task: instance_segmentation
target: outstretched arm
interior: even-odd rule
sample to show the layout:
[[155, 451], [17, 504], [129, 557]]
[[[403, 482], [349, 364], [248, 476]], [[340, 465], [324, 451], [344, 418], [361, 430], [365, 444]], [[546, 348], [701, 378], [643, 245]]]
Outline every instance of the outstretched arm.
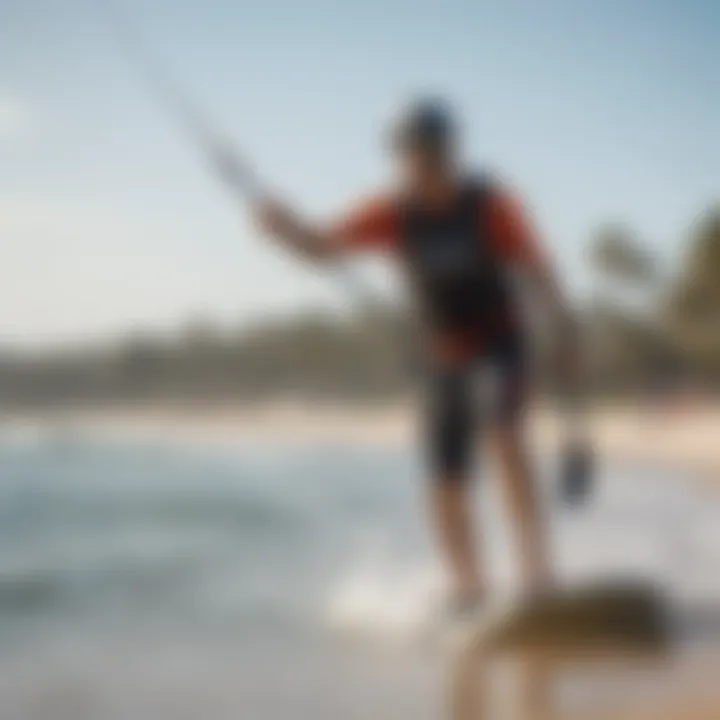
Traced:
[[388, 247], [395, 241], [396, 225], [392, 204], [385, 199], [376, 199], [364, 203], [337, 222], [326, 226], [315, 224], [304, 219], [284, 204], [272, 199], [263, 199], [255, 206], [255, 215], [262, 230], [289, 249], [307, 258], [317, 261], [329, 259], [348, 251], [360, 249], [380, 249]]
[[264, 233], [274, 238], [287, 248], [305, 257], [315, 260], [321, 260], [334, 256], [340, 249], [339, 239], [332, 233], [303, 219], [288, 207], [273, 199], [262, 199], [255, 208], [255, 215], [259, 226]]

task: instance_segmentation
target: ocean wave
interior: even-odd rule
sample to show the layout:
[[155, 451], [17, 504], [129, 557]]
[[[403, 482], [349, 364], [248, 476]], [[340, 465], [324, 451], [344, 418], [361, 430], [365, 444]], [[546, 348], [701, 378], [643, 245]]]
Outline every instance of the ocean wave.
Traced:
[[8, 540], [30, 536], [35, 539], [66, 530], [75, 535], [81, 530], [102, 532], [111, 528], [131, 530], [142, 525], [154, 525], [159, 528], [175, 528], [179, 531], [195, 528], [210, 527], [253, 537], [279, 535], [286, 537], [304, 528], [312, 529], [307, 509], [291, 502], [252, 494], [231, 496], [200, 492], [119, 494], [57, 488], [27, 488], [5, 499], [0, 510], [0, 536]]
[[11, 615], [37, 613], [58, 605], [62, 598], [64, 590], [64, 583], [56, 572], [33, 573], [20, 573], [0, 574], [0, 615]]
[[90, 547], [84, 556], [79, 551], [53, 557], [17, 558], [0, 569], [0, 622], [12, 622], [19, 617], [47, 618], [70, 615], [86, 618], [96, 613], [129, 612], [134, 608], [164, 616], [190, 602], [195, 588], [212, 565], [210, 552], [189, 551], [181, 547], [152, 551], [145, 547], [139, 552], [127, 547], [124, 551]]

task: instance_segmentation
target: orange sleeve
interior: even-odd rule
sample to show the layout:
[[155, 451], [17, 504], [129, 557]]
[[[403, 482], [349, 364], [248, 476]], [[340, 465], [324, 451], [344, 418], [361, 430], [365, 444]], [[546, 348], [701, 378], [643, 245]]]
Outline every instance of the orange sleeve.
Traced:
[[399, 221], [396, 204], [392, 198], [380, 196], [364, 201], [331, 226], [331, 233], [341, 247], [350, 250], [392, 250], [397, 246], [399, 235]]
[[503, 191], [495, 193], [491, 200], [490, 217], [490, 230], [493, 244], [498, 256], [510, 263], [527, 267], [537, 267], [545, 264], [545, 257], [540, 245], [536, 232], [520, 202], [512, 195]]

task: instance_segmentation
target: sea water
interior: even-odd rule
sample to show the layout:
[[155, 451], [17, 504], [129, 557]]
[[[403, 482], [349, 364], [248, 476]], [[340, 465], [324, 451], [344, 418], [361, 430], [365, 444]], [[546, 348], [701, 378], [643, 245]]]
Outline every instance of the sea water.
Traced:
[[[198, 444], [122, 442], [79, 437], [60, 438], [40, 432], [5, 436], [0, 442], [0, 716], [3, 720], [107, 718], [248, 718], [437, 718], [443, 715], [442, 659], [414, 642], [435, 619], [443, 581], [426, 522], [423, 469], [412, 449], [359, 445]], [[570, 510], [557, 503], [552, 459], [541, 463], [545, 503], [560, 574], [566, 579], [639, 574], [663, 582], [679, 600], [720, 597], [720, 553], [720, 506], [687, 478], [659, 469], [601, 466], [597, 495], [586, 509]], [[475, 500], [482, 524], [489, 572], [497, 588], [511, 587], [517, 580], [511, 537], [503, 519], [501, 499], [491, 473], [481, 472]]]

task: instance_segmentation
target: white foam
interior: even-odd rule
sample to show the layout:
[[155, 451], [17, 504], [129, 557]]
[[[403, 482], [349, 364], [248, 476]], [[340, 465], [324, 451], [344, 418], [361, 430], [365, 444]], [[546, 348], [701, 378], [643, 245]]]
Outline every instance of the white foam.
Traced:
[[428, 629], [434, 617], [441, 591], [441, 576], [437, 568], [430, 565], [393, 563], [387, 561], [365, 560], [356, 566], [331, 589], [326, 608], [326, 619], [333, 629], [341, 632], [388, 641], [402, 641], [416, 638]]

